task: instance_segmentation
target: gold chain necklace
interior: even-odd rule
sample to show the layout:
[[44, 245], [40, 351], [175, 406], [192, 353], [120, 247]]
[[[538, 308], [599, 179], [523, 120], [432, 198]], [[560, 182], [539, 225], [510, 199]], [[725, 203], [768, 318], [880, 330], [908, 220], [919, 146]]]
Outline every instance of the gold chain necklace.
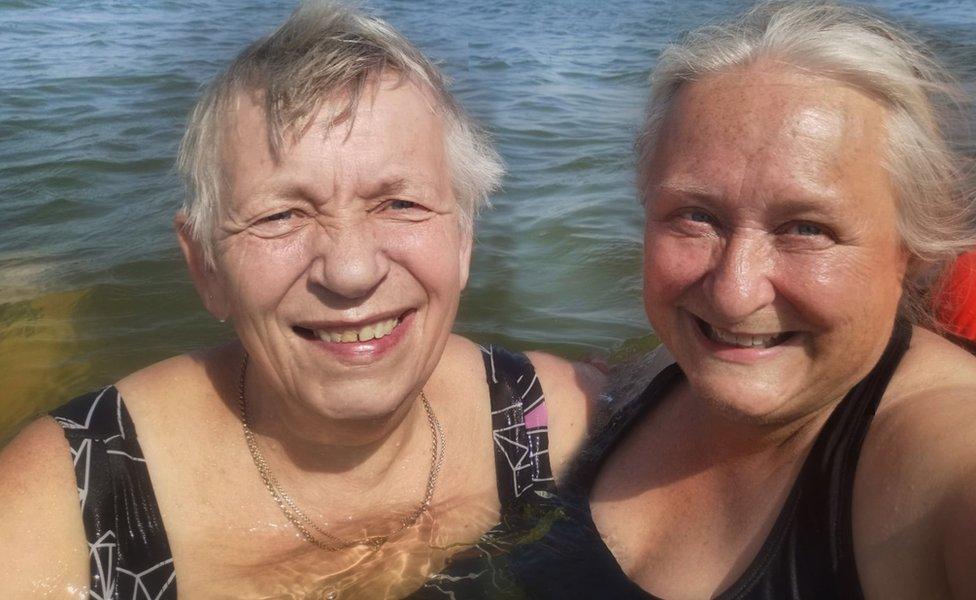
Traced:
[[[445, 440], [443, 430], [423, 390], [420, 395], [432, 436], [431, 453], [431, 464], [424, 496], [419, 504], [401, 523], [396, 529], [384, 535], [363, 537], [349, 540], [338, 537], [322, 529], [310, 519], [307, 515], [282, 488], [259, 448], [254, 434], [249, 425], [245, 392], [246, 373], [249, 353], [245, 352], [241, 363], [238, 400], [244, 437], [254, 463], [266, 487], [271, 494], [275, 502], [288, 520], [298, 531], [303, 539], [321, 549], [328, 551], [336, 551], [358, 546], [367, 546], [372, 550], [377, 550], [391, 538], [415, 524], [422, 514], [428, 510], [435, 490], [437, 477], [443, 462], [445, 450]], [[314, 535], [312, 530], [320, 535]]]

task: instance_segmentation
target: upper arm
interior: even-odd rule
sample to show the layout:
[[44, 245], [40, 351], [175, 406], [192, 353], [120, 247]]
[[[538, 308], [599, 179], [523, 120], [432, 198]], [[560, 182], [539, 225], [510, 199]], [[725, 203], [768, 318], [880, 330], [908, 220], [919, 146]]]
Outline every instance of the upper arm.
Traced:
[[976, 471], [976, 390], [954, 388], [930, 389], [900, 400], [898, 405], [879, 412], [872, 426], [859, 462], [855, 490], [855, 546], [862, 583], [868, 597], [901, 597], [976, 598]]
[[976, 464], [963, 473], [957, 491], [949, 496], [947, 500], [946, 520], [944, 527], [943, 552], [949, 588], [954, 598], [976, 598]]
[[4, 576], [0, 578], [0, 598], [87, 598], [88, 574], [88, 553], [74, 473], [69, 447], [60, 427], [51, 418], [43, 418], [34, 422], [18, 435], [0, 454], [0, 559], [3, 563]]
[[572, 362], [541, 352], [530, 352], [526, 354], [534, 365], [545, 395], [549, 419], [549, 449], [550, 463], [557, 480], [585, 440], [590, 425], [597, 413], [597, 399], [604, 384], [604, 375], [592, 365]]

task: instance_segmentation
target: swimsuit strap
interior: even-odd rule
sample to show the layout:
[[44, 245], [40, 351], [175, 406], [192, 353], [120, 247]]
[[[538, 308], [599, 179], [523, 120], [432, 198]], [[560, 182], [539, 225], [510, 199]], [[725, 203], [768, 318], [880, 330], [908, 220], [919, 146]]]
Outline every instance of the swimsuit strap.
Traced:
[[860, 453], [872, 419], [892, 377], [910, 344], [912, 329], [907, 321], [900, 319], [895, 323], [887, 346], [872, 370], [850, 390], [835, 408], [819, 432], [771, 532], [750, 566], [736, 583], [719, 596], [719, 600], [826, 599], [858, 600], [864, 597], [856, 567], [853, 538], [852, 509], [855, 473]]
[[526, 503], [555, 494], [555, 486], [549, 460], [548, 415], [542, 387], [531, 363], [524, 354], [512, 352], [497, 346], [482, 348], [491, 405], [492, 431], [498, 491], [503, 516], [519, 509]]
[[639, 397], [616, 409], [613, 413], [580, 453], [573, 465], [567, 478], [567, 487], [588, 505], [587, 498], [603, 462], [625, 437], [628, 430], [663, 400], [668, 389], [684, 376], [678, 364], [673, 362], [660, 369]]
[[100, 600], [144, 597], [164, 600], [176, 599], [177, 591], [172, 557], [145, 461], [137, 439], [134, 426], [116, 387], [108, 388], [78, 397], [50, 413], [63, 429], [70, 447], [89, 549], [91, 578], [90, 597]]
[[[895, 322], [889, 342], [875, 366], [838, 403], [816, 437], [774, 525], [758, 553], [737, 581], [717, 596], [715, 600], [788, 600], [863, 599], [855, 562], [852, 517], [854, 483], [858, 459], [874, 415], [899, 364], [911, 344], [912, 326], [901, 318]], [[671, 386], [685, 377], [678, 366], [673, 364], [661, 370], [636, 400], [620, 408], [577, 460], [565, 484], [559, 486], [563, 496], [569, 498], [581, 524], [575, 530], [557, 531], [536, 547], [532, 568], [550, 573], [566, 571], [567, 555], [571, 558], [572, 577], [565, 577], [558, 594], [537, 593], [535, 597], [568, 599], [596, 597], [599, 589], [602, 597], [656, 599], [626, 577], [592, 522], [587, 495], [602, 463], [633, 427], [662, 401]], [[547, 592], [556, 587], [549, 579], [536, 587]]]

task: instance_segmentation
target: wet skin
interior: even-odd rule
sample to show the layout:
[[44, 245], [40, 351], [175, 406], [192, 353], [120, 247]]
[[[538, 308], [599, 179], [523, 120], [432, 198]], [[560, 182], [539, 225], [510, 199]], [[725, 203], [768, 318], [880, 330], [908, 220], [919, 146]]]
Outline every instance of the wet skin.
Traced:
[[721, 592], [741, 575], [767, 535], [810, 443], [832, 407], [874, 364], [887, 343], [900, 298], [908, 260], [900, 242], [895, 198], [882, 162], [886, 112], [870, 98], [843, 84], [761, 63], [685, 85], [678, 94], [651, 159], [646, 210], [644, 281], [644, 307], [655, 330], [688, 376], [612, 453], [597, 479], [592, 496], [593, 519], [627, 574], [649, 591], [666, 598], [704, 598]]
[[[471, 244], [470, 230], [462, 226], [446, 163], [441, 119], [433, 112], [430, 94], [409, 83], [400, 86], [393, 76], [385, 78], [374, 97], [366, 96], [354, 121], [332, 124], [329, 104], [298, 141], [285, 145], [276, 161], [266, 143], [266, 131], [260, 97], [240, 96], [236, 118], [225, 127], [223, 153], [226, 176], [226, 203], [218, 225], [215, 269], [198, 268], [197, 276], [212, 313], [231, 318], [243, 344], [252, 351], [252, 397], [265, 399], [259, 409], [275, 412], [269, 417], [312, 441], [317, 437], [331, 439], [349, 429], [350, 420], [364, 424], [382, 422], [401, 412], [404, 399], [414, 398], [435, 367], [449, 335], [467, 273]], [[363, 341], [332, 341], [341, 334], [393, 320], [397, 325], [382, 338]], [[376, 436], [386, 429], [379, 423]]]
[[723, 74], [688, 86], [679, 93], [650, 166], [653, 185], [646, 200], [645, 259], [645, 308], [655, 330], [687, 373], [695, 395], [742, 419], [773, 423], [792, 421], [837, 400], [872, 367], [887, 341], [901, 293], [907, 258], [899, 241], [896, 202], [881, 156], [885, 137], [884, 111], [872, 100], [854, 89], [820, 78], [756, 66], [746, 78], [740, 73]]

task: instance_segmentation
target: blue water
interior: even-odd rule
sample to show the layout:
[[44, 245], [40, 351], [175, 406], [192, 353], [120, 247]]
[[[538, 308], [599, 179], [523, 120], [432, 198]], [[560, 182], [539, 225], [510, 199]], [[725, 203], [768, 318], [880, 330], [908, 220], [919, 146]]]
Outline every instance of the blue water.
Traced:
[[[285, 19], [293, 3], [252, 0], [174, 2], [0, 0], [0, 311], [0, 439], [26, 417], [160, 358], [224, 339], [231, 333], [203, 312], [185, 274], [171, 230], [171, 219], [182, 193], [171, 167], [186, 115], [201, 85], [246, 44]], [[517, 348], [544, 348], [574, 356], [613, 349], [623, 340], [648, 334], [640, 300], [640, 212], [633, 198], [631, 145], [654, 56], [676, 33], [743, 8], [746, 2], [585, 0], [500, 2], [377, 0], [366, 5], [392, 22], [445, 67], [463, 104], [492, 131], [509, 168], [504, 188], [480, 221], [471, 282], [463, 300], [457, 330], [478, 340], [502, 342]], [[913, 23], [969, 81], [976, 79], [976, 1], [877, 0], [870, 4]]]

